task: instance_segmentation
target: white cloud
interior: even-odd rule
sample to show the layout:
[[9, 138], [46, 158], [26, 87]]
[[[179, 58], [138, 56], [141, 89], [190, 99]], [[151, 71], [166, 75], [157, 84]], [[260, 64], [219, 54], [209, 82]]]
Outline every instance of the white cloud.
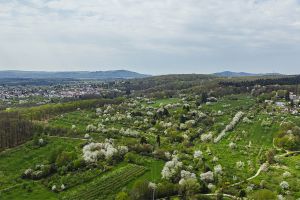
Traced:
[[[277, 64], [284, 69], [281, 63], [290, 63], [292, 71], [299, 62], [298, 58], [291, 56], [295, 52], [300, 53], [299, 47], [300, 39], [300, 3], [296, 0], [209, 0], [148, 0], [91, 0], [87, 1], [77, 0], [0, 0], [0, 67], [15, 66], [24, 66], [36, 68], [40, 66], [49, 66], [49, 70], [60, 70], [57, 66], [74, 66], [81, 67], [94, 66], [87, 69], [96, 70], [100, 66], [115, 67], [122, 66], [131, 69], [151, 73], [157, 71], [161, 73], [174, 72], [172, 66], [176, 68], [175, 72], [185, 72], [180, 69], [183, 65], [186, 72], [206, 72], [220, 69], [226, 65], [258, 66], [257, 70], [264, 65], [270, 70], [274, 63], [269, 55], [281, 55], [281, 62], [275, 59]], [[284, 49], [291, 54], [282, 54]], [[258, 56], [256, 61], [252, 60], [254, 56]], [[202, 67], [209, 66], [209, 70]]]

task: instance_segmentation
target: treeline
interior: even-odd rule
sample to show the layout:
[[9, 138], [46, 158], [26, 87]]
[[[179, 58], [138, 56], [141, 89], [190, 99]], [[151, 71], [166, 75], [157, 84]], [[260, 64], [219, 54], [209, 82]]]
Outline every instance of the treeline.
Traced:
[[[212, 96], [219, 97], [231, 94], [237, 94], [244, 93], [250, 91], [245, 87], [237, 87], [233, 84], [230, 85], [231, 82], [227, 82], [228, 79], [218, 77], [210, 75], [192, 74], [181, 74], [177, 75], [170, 75], [156, 76], [140, 79], [128, 80], [122, 83], [119, 87], [120, 90], [125, 91], [127, 95], [138, 96], [144, 96], [156, 98], [170, 98], [178, 96], [180, 94], [197, 94], [199, 95], [203, 92], [207, 92]], [[221, 84], [223, 83], [228, 85], [228, 87], [225, 87]], [[242, 81], [244, 79], [238, 79]]]
[[14, 147], [23, 143], [28, 140], [32, 138], [34, 133], [34, 129], [33, 125], [29, 120], [25, 119], [17, 112], [13, 112], [9, 113], [5, 112], [1, 112], [0, 115], [0, 151], [4, 149]]
[[28, 119], [33, 120], [45, 120], [50, 118], [51, 117], [68, 112], [74, 111], [78, 109], [88, 109], [93, 108], [100, 107], [106, 104], [117, 104], [122, 102], [122, 98], [118, 98], [114, 99], [98, 99], [84, 100], [68, 102], [64, 103], [52, 104], [48, 104], [40, 106], [28, 108], [19, 108], [12, 111], [18, 111], [20, 114]]
[[125, 88], [132, 90], [138, 91], [142, 90], [143, 91], [152, 92], [164, 90], [178, 90], [187, 89], [191, 87], [201, 85], [210, 80], [212, 80], [216, 78], [214, 77], [209, 75], [187, 74], [183, 74], [179, 75], [167, 75], [150, 77], [141, 79], [137, 79], [129, 80], [125, 82]]
[[158, 98], [164, 98], [173, 97], [177, 95], [182, 92], [183, 93], [189, 92], [193, 88], [198, 91], [203, 92], [203, 87], [205, 91], [209, 91], [208, 87], [209, 88], [214, 88], [218, 86], [218, 79], [212, 75], [190, 74], [180, 74], [178, 75], [170, 75], [156, 76], [140, 79], [128, 80], [119, 85], [119, 89], [126, 92], [127, 96], [129, 94], [136, 96], [144, 96]]
[[219, 85], [223, 86], [227, 86], [244, 87], [249, 87], [257, 85], [265, 86], [268, 85], [295, 85], [300, 83], [300, 75], [296, 75], [298, 76], [291, 76], [280, 78], [271, 78], [259, 79], [248, 81], [221, 81], [220, 80]]

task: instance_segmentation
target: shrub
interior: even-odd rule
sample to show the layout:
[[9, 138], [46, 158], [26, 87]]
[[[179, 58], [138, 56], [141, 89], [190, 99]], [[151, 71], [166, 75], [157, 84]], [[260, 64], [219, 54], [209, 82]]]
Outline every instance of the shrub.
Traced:
[[68, 152], [64, 151], [60, 153], [57, 157], [55, 163], [57, 167], [67, 166], [68, 164], [72, 163], [72, 161], [76, 159], [77, 156], [75, 152]]
[[125, 161], [131, 163], [139, 165], [145, 165], [145, 163], [149, 162], [145, 157], [131, 152], [130, 152], [126, 154], [124, 158]]
[[130, 200], [129, 195], [125, 192], [120, 192], [116, 195], [115, 200]]
[[149, 199], [153, 198], [152, 197], [152, 193], [149, 187], [149, 182], [145, 180], [140, 180], [142, 181], [137, 181], [133, 186], [133, 188], [130, 195], [132, 200]]
[[214, 176], [213, 172], [209, 171], [208, 172], [200, 174], [200, 179], [205, 182], [207, 183], [215, 181], [214, 180]]
[[187, 199], [199, 191], [200, 187], [200, 185], [197, 181], [197, 179], [193, 178], [190, 178], [186, 179], [180, 183], [180, 190], [181, 192]]
[[172, 132], [169, 134], [169, 138], [172, 143], [176, 143], [174, 142], [178, 143], [182, 143], [184, 140], [183, 136], [181, 136], [183, 135], [176, 132]]
[[276, 154], [275, 150], [274, 149], [270, 149], [272, 150], [267, 151], [265, 155], [266, 157], [266, 161], [267, 159], [268, 163], [272, 164], [276, 162], [275, 161], [274, 157]]
[[265, 189], [261, 190], [259, 190], [255, 192], [253, 196], [254, 200], [272, 200], [276, 199], [276, 196], [272, 191]]
[[167, 152], [161, 149], [158, 149], [153, 152], [153, 156], [158, 159], [161, 159], [166, 161], [170, 159], [169, 158]]
[[33, 169], [29, 169], [25, 170], [21, 177], [25, 179], [27, 178], [28, 179], [38, 180], [46, 177], [53, 173], [56, 170], [50, 165], [37, 165], [33, 171]]
[[73, 161], [73, 168], [75, 169], [79, 169], [85, 167], [86, 163], [85, 163], [84, 159], [80, 159], [82, 158], [78, 159], [77, 159]]
[[163, 182], [157, 185], [156, 198], [164, 198], [176, 195], [178, 194], [179, 187], [178, 184], [174, 184], [169, 182]]
[[48, 162], [51, 163], [55, 163], [56, 160], [58, 156], [63, 150], [63, 149], [60, 145], [59, 147], [51, 151], [48, 158]]
[[153, 150], [153, 146], [149, 144], [138, 144], [134, 145], [133, 147], [131, 147], [133, 151], [136, 151], [134, 152], [139, 153], [143, 155], [149, 155], [151, 154]]
[[239, 193], [239, 197], [244, 198], [242, 197], [246, 197], [246, 195], [247, 195], [245, 190], [240, 190]]

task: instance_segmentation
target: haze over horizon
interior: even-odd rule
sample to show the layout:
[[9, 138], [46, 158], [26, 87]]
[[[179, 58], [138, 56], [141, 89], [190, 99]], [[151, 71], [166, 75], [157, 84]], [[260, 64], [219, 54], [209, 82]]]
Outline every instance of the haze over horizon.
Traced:
[[113, 1], [95, 0], [86, 1], [74, 0], [0, 0], [0, 70], [55, 71], [99, 71], [124, 69], [146, 74], [195, 73], [205, 74], [229, 70], [237, 72], [266, 73], [300, 74], [300, 14], [300, 0], [230, 0], [226, 1], [218, 0], [207, 1], [197, 0], [154, 0], [150, 1], [130, 0], [117, 0]]
[[78, 72], [108, 72], [113, 71], [111, 72], [122, 71], [126, 71], [136, 73], [143, 75], [143, 74], [146, 75], [155, 76], [173, 74], [228, 74], [226, 73], [233, 74], [245, 74], [249, 75], [254, 74], [252, 75], [267, 74], [273, 74], [292, 75], [297, 75], [295, 74], [288, 74], [273, 72], [261, 72], [241, 71], [231, 71], [229, 70], [219, 71], [208, 73], [196, 73], [194, 72], [190, 73], [186, 72], [172, 73], [171, 70], [169, 73], [165, 73], [157, 74], [159, 73], [154, 74], [146, 73], [142, 73], [138, 71], [134, 71], [120, 68], [120, 69], [100, 70], [40, 70], [42, 69], [36, 70], [32, 70], [12, 69], [0, 69], [0, 72], [15, 72], [13, 71], [20, 72], [39, 72], [44, 73], [42, 72], [49, 73], [58, 73], [63, 72], [61, 73]]

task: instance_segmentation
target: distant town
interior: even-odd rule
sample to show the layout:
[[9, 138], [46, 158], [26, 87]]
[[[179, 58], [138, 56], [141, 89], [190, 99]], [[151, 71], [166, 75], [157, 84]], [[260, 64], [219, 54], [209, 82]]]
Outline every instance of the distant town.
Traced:
[[104, 81], [74, 81], [74, 82], [63, 84], [58, 83], [53, 85], [40, 86], [30, 85], [0, 85], [0, 105], [4, 106], [17, 105], [22, 105], [31, 104], [41, 105], [53, 102], [59, 102], [60, 100], [73, 99], [79, 99], [84, 98], [95, 97], [116, 96], [122, 93], [120, 89], [116, 89], [115, 85], [119, 84], [123, 81], [102, 82]]

